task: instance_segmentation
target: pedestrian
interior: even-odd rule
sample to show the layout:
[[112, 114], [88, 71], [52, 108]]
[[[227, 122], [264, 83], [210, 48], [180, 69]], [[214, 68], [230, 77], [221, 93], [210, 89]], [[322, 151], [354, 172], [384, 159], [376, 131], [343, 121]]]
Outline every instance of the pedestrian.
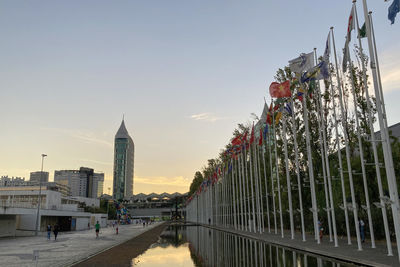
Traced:
[[49, 223], [47, 226], [47, 239], [50, 240], [51, 234], [51, 226]]
[[57, 224], [55, 224], [53, 228], [54, 238], [55, 236], [55, 242], [57, 240], [57, 236], [59, 231], [59, 228]]
[[323, 234], [323, 230], [322, 223], [319, 219], [318, 221], [319, 235], [320, 240], [322, 240]]
[[143, 227], [145, 227], [145, 221], [143, 221]]
[[99, 221], [98, 220], [95, 226], [96, 238], [98, 238], [100, 227]]
[[116, 233], [118, 236], [118, 232], [119, 228], [118, 230], [118, 224], [116, 222]]
[[359, 221], [360, 234], [361, 236], [361, 240], [364, 244], [365, 240], [365, 224], [363, 220], [361, 218]]
[[88, 230], [90, 230], [90, 223], [88, 221]]

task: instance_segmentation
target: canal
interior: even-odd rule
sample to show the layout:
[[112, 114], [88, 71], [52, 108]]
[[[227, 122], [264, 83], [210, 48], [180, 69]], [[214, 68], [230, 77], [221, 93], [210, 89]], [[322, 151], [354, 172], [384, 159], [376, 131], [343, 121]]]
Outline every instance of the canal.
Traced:
[[271, 267], [280, 266], [284, 267], [289, 266], [354, 266], [354, 265], [343, 262], [274, 245], [264, 242], [200, 226], [184, 226], [170, 225], [160, 236], [159, 241], [153, 244], [141, 255], [132, 260], [132, 266], [146, 267], [163, 266], [171, 266], [175, 267], [182, 266], [265, 266]]

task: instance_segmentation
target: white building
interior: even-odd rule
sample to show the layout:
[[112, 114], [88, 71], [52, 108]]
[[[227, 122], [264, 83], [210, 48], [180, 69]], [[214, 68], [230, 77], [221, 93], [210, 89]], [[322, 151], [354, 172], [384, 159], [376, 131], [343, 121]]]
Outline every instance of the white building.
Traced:
[[11, 177], [11, 178], [7, 176], [1, 176], [0, 179], [0, 186], [12, 186], [26, 183], [25, 178], [17, 177]]
[[[106, 226], [107, 214], [94, 214], [86, 212], [80, 207], [84, 201], [91, 206], [98, 206], [99, 200], [95, 200], [79, 198], [75, 199], [72, 197], [63, 197], [60, 192], [49, 190], [42, 190], [40, 214], [39, 219], [40, 231], [45, 231], [48, 224], [53, 225], [58, 224], [61, 231], [83, 230], [88, 228], [88, 224], [93, 226], [98, 219], [102, 227]], [[34, 233], [35, 229], [37, 212], [37, 207], [39, 200], [39, 187], [35, 186], [30, 187], [26, 186], [20, 187], [0, 187], [0, 237], [5, 236], [30, 235]]]
[[30, 181], [33, 182], [40, 182], [40, 179], [43, 182], [48, 182], [49, 180], [49, 173], [47, 172], [35, 171], [37, 172], [31, 172], [30, 175]]

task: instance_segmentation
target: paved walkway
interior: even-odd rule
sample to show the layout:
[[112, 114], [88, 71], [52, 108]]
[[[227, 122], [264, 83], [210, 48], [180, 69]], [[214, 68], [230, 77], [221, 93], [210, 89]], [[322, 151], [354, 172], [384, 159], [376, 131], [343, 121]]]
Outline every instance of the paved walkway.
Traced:
[[362, 264], [368, 266], [400, 266], [399, 259], [397, 256], [397, 248], [395, 244], [393, 244], [393, 250], [394, 256], [387, 256], [386, 242], [376, 242], [376, 248], [372, 249], [369, 242], [363, 243], [363, 251], [357, 251], [357, 244], [356, 240], [353, 240], [351, 245], [347, 245], [347, 238], [343, 237], [338, 239], [339, 246], [334, 248], [334, 243], [329, 241], [329, 236], [324, 236], [320, 245], [316, 243], [313, 235], [307, 234], [306, 237], [307, 241], [303, 242], [301, 238], [301, 233], [296, 233], [294, 240], [290, 239], [290, 231], [284, 231], [284, 238], [282, 238], [278, 229], [278, 234], [274, 234], [272, 228], [270, 233], [266, 232], [261, 234], [257, 233], [251, 233], [230, 228], [225, 228], [206, 225], [203, 226], [218, 230], [240, 235], [246, 237], [264, 241], [281, 246], [301, 251], [306, 253], [310, 253], [336, 259], [342, 261]]
[[161, 224], [162, 223], [154, 223], [145, 227], [142, 225], [123, 225], [119, 226], [119, 234], [115, 235], [115, 229], [111, 227], [101, 229], [100, 234], [98, 239], [95, 238], [95, 229], [81, 231], [67, 232], [60, 232], [56, 241], [54, 241], [54, 236], [52, 233], [52, 240], [47, 240], [46, 233], [41, 233], [41, 236], [35, 237], [0, 238], [0, 266], [37, 266], [33, 259], [33, 250], [39, 250], [38, 266], [69, 266], [117, 245], [143, 233]]

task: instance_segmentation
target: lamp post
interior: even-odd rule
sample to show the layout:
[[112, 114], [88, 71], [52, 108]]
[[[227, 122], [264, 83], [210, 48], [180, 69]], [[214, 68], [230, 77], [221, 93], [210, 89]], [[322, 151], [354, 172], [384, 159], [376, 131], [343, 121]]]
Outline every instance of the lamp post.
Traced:
[[39, 221], [40, 206], [41, 202], [41, 190], [43, 175], [43, 167], [44, 157], [48, 156], [45, 154], [40, 155], [42, 156], [41, 171], [39, 183], [39, 194], [38, 199], [37, 214], [36, 221], [35, 232], [35, 236], [37, 236], [38, 235]]

